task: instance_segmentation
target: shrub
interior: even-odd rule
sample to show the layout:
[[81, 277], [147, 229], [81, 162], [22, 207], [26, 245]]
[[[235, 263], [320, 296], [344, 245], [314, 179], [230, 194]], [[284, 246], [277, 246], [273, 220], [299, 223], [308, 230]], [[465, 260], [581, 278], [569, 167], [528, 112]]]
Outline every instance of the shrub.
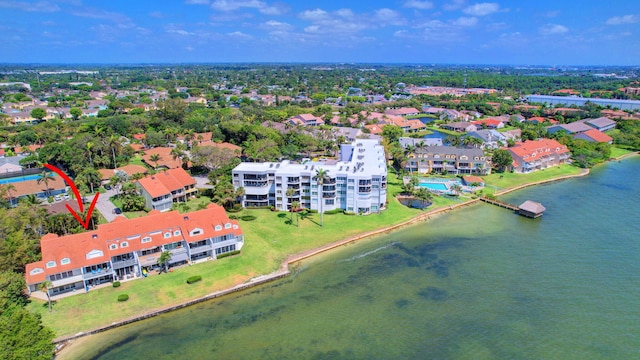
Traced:
[[239, 217], [241, 220], [246, 221], [252, 221], [256, 219], [256, 216], [252, 215], [243, 215]]
[[356, 214], [355, 212], [351, 212], [345, 211], [344, 214], [347, 215], [351, 215], [349, 216], [353, 215], [357, 215]]
[[339, 208], [331, 210], [328, 211], [325, 211], [325, 214], [328, 215], [336, 214], [344, 212], [343, 211], [343, 210]]
[[314, 209], [310, 209], [309, 211], [308, 209], [308, 212], [313, 214], [318, 213], [318, 210]]
[[192, 276], [190, 277], [185, 281], [189, 284], [191, 284], [202, 280], [202, 277], [198, 275], [196, 276]]
[[119, 295], [117, 299], [119, 303], [120, 302], [124, 302], [128, 300], [129, 299], [129, 295], [127, 294], [123, 294]]
[[233, 214], [232, 214], [227, 217], [231, 220], [235, 220], [238, 219], [237, 215]]
[[235, 250], [237, 251], [234, 251], [226, 253], [216, 255], [216, 258], [219, 259], [230, 256], [235, 255], [240, 253], [240, 250]]
[[112, 284], [113, 287], [116, 288], [120, 286], [122, 284], [118, 281], [114, 281]]

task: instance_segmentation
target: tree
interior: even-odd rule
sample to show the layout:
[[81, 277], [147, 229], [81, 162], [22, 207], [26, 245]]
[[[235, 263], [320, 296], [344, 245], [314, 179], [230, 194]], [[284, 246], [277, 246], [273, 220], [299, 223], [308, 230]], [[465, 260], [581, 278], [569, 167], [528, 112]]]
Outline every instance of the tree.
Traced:
[[116, 154], [120, 149], [122, 145], [121, 146], [120, 137], [117, 135], [111, 135], [108, 139], [107, 144], [111, 150], [113, 159], [113, 167], [117, 169]]
[[174, 98], [166, 100], [162, 100], [158, 102], [158, 107], [157, 114], [163, 119], [168, 121], [172, 121], [178, 123], [182, 122], [187, 113], [187, 105], [182, 99], [178, 98]]
[[10, 306], [14, 305], [23, 306], [27, 304], [27, 297], [25, 294], [24, 290], [26, 286], [25, 280], [23, 275], [12, 271], [2, 271], [0, 274], [0, 309], [6, 309]]
[[9, 202], [9, 206], [12, 206], [13, 200], [13, 194], [16, 190], [15, 186], [13, 184], [9, 183], [0, 186], [0, 194], [6, 193], [6, 195], [8, 195]]
[[319, 167], [316, 171], [315, 178], [317, 182], [318, 186], [319, 211], [321, 218], [321, 226], [323, 226], [323, 206], [324, 198], [324, 182], [329, 178], [328, 174], [328, 170], [323, 169]]
[[393, 143], [398, 142], [399, 138], [404, 134], [404, 132], [402, 128], [396, 125], [384, 125], [382, 129], [382, 135], [389, 143]]
[[298, 201], [293, 201], [291, 205], [291, 211], [296, 213], [296, 224], [297, 228], [299, 226], [298, 219], [298, 211], [300, 207], [300, 202]]
[[461, 194], [462, 190], [462, 186], [456, 183], [452, 185], [451, 184], [450, 190], [453, 194], [453, 195], [457, 196]]
[[159, 154], [155, 153], [150, 156], [150, 161], [152, 161], [155, 165], [154, 169], [155, 168], [157, 168], [159, 160], [161, 160], [161, 156]]
[[[289, 203], [292, 203], [293, 196], [295, 195], [296, 190], [292, 188], [288, 187], [286, 191], [286, 193], [287, 199]], [[292, 223], [293, 211], [293, 206], [291, 205], [289, 205], [289, 209], [291, 213], [291, 221]]]
[[52, 283], [48, 280], [44, 280], [43, 282], [39, 284], [39, 286], [40, 290], [46, 294], [48, 301], [49, 312], [52, 312], [52, 303], [51, 298], [49, 293], [49, 289], [52, 287]]
[[501, 149], [497, 149], [493, 152], [492, 161], [493, 167], [499, 172], [504, 172], [505, 169], [513, 163], [513, 160], [511, 154], [508, 150]]
[[71, 117], [72, 115], [73, 120], [78, 120], [82, 115], [82, 110], [76, 107], [74, 107], [69, 110]]
[[170, 261], [172, 257], [171, 251], [166, 250], [161, 253], [161, 254], [158, 259], [158, 263], [161, 267], [161, 271], [163, 271], [168, 272], [169, 264]]
[[45, 110], [41, 108], [33, 108], [30, 113], [31, 117], [35, 118], [36, 120], [41, 121], [47, 114]]
[[421, 207], [423, 210], [426, 206], [426, 202], [430, 202], [433, 198], [433, 197], [432, 193], [425, 188], [424, 187], [420, 187], [414, 192], [413, 196], [421, 201]]
[[91, 168], [87, 168], [80, 173], [77, 178], [82, 183], [83, 183], [89, 187], [91, 193], [94, 193], [94, 186], [99, 186], [101, 181], [100, 175], [95, 169]]
[[55, 335], [52, 330], [43, 326], [40, 316], [20, 306], [12, 306], [8, 308], [0, 310], [0, 358], [8, 360], [28, 359], [37, 360], [48, 360], [54, 358], [54, 353], [55, 345], [53, 341]]
[[45, 187], [45, 194], [49, 195], [50, 191], [49, 186], [49, 182], [54, 179], [54, 175], [50, 172], [45, 170], [43, 170], [37, 180], [37, 184], [44, 183]]

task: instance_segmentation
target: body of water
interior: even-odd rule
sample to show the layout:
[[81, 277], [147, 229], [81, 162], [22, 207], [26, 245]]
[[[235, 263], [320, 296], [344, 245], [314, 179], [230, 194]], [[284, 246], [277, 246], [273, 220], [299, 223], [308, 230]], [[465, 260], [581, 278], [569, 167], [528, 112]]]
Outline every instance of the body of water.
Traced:
[[[38, 180], [41, 176], [41, 174], [34, 174], [30, 175], [27, 175], [18, 177], [14, 177], [10, 178], [0, 179], [0, 184], [5, 184], [12, 183], [21, 182], [29, 180]], [[57, 176], [57, 174], [53, 174], [53, 176]]]
[[347, 246], [296, 265], [292, 276], [260, 287], [92, 336], [70, 354], [74, 358], [111, 359], [138, 358], [161, 359], [520, 359], [631, 359], [640, 357], [640, 227], [638, 205], [640, 198], [640, 159], [634, 158], [598, 167], [590, 176], [529, 188], [501, 198], [514, 204], [530, 199], [540, 202], [548, 209], [542, 218], [533, 220], [485, 203], [479, 203], [389, 234]]

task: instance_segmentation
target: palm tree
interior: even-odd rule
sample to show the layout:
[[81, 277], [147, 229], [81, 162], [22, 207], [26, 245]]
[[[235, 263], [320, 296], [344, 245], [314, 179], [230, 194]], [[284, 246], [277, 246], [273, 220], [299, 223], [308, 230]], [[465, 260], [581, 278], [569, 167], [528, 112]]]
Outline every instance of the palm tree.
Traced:
[[433, 197], [432, 193], [425, 188], [420, 187], [422, 188], [417, 189], [414, 194], [414, 197], [420, 200], [421, 200], [422, 206], [421, 208], [424, 209], [425, 207], [425, 202], [430, 201], [434, 198]]
[[9, 194], [9, 205], [11, 206], [13, 205], [12, 200], [13, 202], [13, 193], [16, 189], [14, 185], [10, 183], [9, 183], [2, 186], [3, 190], [4, 191], [5, 191], [8, 196]]
[[49, 311], [52, 312], [52, 303], [51, 298], [49, 293], [49, 289], [52, 287], [52, 283], [48, 280], [46, 280], [39, 284], [39, 286], [41, 291], [45, 293], [47, 297], [48, 301]]
[[244, 188], [242, 187], [238, 187], [235, 192], [236, 198], [236, 200], [237, 202], [239, 198], [240, 200], [241, 203], [242, 201], [242, 199], [245, 194], [246, 193]]
[[28, 194], [27, 196], [20, 199], [20, 202], [27, 204], [34, 205], [39, 205], [40, 203], [40, 201], [35, 194]]
[[117, 150], [121, 147], [120, 139], [118, 135], [111, 135], [108, 140], [108, 145], [111, 149], [113, 160], [114, 168], [117, 168], [116, 157]]
[[455, 196], [459, 196], [462, 191], [462, 186], [456, 183], [452, 185], [451, 184], [450, 190]]
[[161, 272], [163, 269], [166, 273], [168, 270], [168, 264], [172, 257], [172, 255], [170, 251], [166, 250], [164, 251], [163, 251], [158, 259], [158, 264], [162, 267]]
[[156, 153], [157, 154], [152, 154], [150, 157], [150, 161], [154, 162], [156, 169], [158, 166], [158, 162], [161, 158], [161, 156], [160, 155]]
[[321, 226], [323, 226], [323, 213], [322, 204], [324, 201], [323, 194], [324, 196], [324, 181], [328, 179], [328, 170], [323, 169], [321, 168], [317, 168], [315, 178], [318, 184], [318, 192], [319, 206], [319, 210], [321, 218]]
[[293, 201], [291, 205], [291, 210], [296, 213], [296, 224], [297, 228], [299, 226], [298, 221], [298, 211], [300, 207], [300, 202], [298, 201]]
[[94, 191], [94, 184], [99, 184], [101, 179], [99, 174], [95, 169], [91, 168], [87, 168], [77, 176], [82, 180], [80, 181], [82, 181], [89, 186], [91, 193], [95, 192]]
[[91, 157], [92, 152], [91, 148], [92, 149], [94, 145], [93, 143], [89, 141], [89, 142], [86, 143], [86, 148], [89, 158], [91, 164], [93, 165], [92, 156]]
[[50, 172], [43, 170], [40, 176], [37, 180], [37, 184], [44, 183], [45, 187], [45, 194], [48, 195], [49, 193], [49, 181], [53, 180], [54, 179], [54, 175]]
[[286, 195], [289, 203], [291, 203], [290, 207], [289, 205], [289, 210], [291, 213], [291, 221], [292, 223], [293, 212], [292, 199], [295, 194], [295, 189], [291, 188], [288, 187], [286, 191]]

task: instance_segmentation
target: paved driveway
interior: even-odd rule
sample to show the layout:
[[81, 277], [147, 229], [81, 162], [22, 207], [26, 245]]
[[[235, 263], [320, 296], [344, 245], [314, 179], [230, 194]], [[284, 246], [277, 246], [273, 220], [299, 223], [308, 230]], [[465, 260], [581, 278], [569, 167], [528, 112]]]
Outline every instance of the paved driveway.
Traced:
[[[118, 215], [114, 214], [113, 211], [115, 209], [115, 205], [109, 200], [110, 197], [116, 195], [116, 190], [112, 189], [100, 194], [95, 209], [99, 211], [105, 218], [108, 222], [112, 222]], [[90, 204], [93, 200], [94, 196], [87, 196], [86, 199]]]

